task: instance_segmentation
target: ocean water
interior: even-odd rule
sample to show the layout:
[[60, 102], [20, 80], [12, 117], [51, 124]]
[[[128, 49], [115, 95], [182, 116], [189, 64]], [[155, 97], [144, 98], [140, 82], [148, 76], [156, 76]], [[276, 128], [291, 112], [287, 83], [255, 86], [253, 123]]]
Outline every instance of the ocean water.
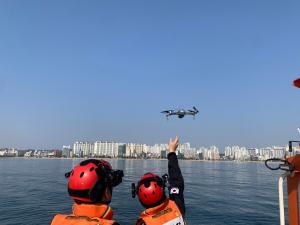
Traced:
[[[270, 225], [279, 224], [277, 179], [282, 172], [269, 170], [260, 162], [218, 162], [196, 161], [179, 161], [185, 181], [186, 218], [189, 225], [258, 224]], [[67, 181], [64, 177], [65, 172], [69, 171], [81, 160], [63, 159], [37, 159], [15, 158], [0, 158], [0, 225], [17, 225], [21, 224], [42, 225], [50, 224], [52, 217], [57, 213], [71, 213], [72, 200], [68, 197], [67, 188]], [[113, 168], [123, 169], [125, 174], [123, 183], [114, 189], [112, 203], [115, 219], [123, 225], [129, 225], [134, 223], [142, 209], [137, 199], [131, 199], [131, 183], [136, 182], [143, 173], [151, 171], [162, 175], [167, 172], [167, 160], [130, 160], [110, 159]]]

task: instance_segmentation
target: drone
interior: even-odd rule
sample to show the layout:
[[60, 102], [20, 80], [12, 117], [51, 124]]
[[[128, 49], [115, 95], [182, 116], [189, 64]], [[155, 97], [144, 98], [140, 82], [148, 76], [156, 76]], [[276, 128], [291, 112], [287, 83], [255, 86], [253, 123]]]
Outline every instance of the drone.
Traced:
[[186, 110], [182, 109], [176, 110], [167, 110], [160, 112], [164, 114], [165, 114], [167, 119], [168, 119], [169, 116], [173, 116], [174, 115], [181, 119], [182, 118], [186, 115], [192, 115], [195, 119], [195, 115], [199, 112], [196, 108], [197, 107], [193, 107], [193, 110]]

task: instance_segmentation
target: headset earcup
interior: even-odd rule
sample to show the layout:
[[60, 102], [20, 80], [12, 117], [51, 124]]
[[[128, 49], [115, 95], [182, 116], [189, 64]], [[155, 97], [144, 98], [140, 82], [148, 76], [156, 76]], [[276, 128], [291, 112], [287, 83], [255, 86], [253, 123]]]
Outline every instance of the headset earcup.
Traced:
[[99, 181], [98, 180], [90, 191], [90, 200], [93, 202], [97, 202], [101, 201], [102, 196], [104, 187], [102, 184], [103, 183]]

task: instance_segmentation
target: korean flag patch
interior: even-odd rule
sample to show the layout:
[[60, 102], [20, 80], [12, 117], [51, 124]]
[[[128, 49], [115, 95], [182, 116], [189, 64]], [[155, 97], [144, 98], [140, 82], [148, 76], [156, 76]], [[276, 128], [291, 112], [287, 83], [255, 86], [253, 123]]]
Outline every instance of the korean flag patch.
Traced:
[[179, 189], [180, 188], [174, 187], [170, 189], [170, 194], [179, 194]]

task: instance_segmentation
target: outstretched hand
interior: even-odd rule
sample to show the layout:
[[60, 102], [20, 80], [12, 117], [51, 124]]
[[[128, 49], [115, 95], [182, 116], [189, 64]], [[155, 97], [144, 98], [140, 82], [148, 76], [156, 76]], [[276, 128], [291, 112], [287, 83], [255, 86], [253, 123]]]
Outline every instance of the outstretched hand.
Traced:
[[177, 135], [175, 139], [170, 139], [168, 146], [169, 150], [169, 152], [175, 152], [179, 144], [179, 137], [178, 139]]

